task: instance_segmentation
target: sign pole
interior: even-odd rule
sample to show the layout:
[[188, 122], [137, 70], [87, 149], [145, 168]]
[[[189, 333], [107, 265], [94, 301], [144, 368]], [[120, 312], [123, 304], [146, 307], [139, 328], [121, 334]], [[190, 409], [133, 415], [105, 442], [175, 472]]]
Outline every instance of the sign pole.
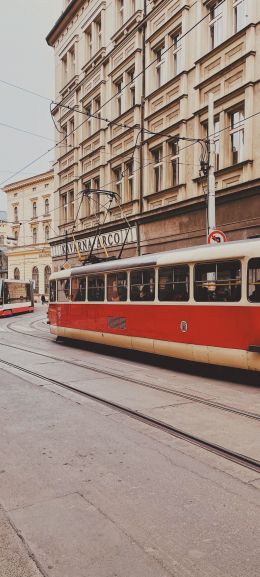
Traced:
[[208, 181], [208, 235], [214, 230], [216, 229], [215, 202], [215, 174], [214, 176], [215, 168], [215, 153], [214, 130], [214, 97], [213, 93], [209, 93], [208, 102], [208, 134], [209, 158]]

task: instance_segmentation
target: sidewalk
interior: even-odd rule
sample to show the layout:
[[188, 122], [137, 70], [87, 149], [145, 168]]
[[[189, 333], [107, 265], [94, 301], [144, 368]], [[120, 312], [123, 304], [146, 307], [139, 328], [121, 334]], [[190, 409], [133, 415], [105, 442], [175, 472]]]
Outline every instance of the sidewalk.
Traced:
[[20, 538], [12, 526], [5, 512], [0, 508], [0, 573], [1, 577], [42, 577], [43, 573], [39, 571], [34, 561], [22, 540]]

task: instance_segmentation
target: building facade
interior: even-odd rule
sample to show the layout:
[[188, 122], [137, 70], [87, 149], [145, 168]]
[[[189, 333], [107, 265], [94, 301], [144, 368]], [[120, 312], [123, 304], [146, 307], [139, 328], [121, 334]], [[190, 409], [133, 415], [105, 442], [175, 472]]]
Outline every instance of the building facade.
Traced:
[[8, 272], [8, 268], [7, 245], [7, 215], [5, 211], [0, 211], [0, 279], [3, 278], [7, 278]]
[[[77, 263], [77, 246], [85, 255], [92, 246], [97, 223], [101, 223], [102, 236], [95, 243], [97, 253], [117, 254], [122, 243], [126, 237], [124, 256], [204, 243], [207, 237], [207, 204], [208, 136], [215, 143], [216, 225], [224, 231], [230, 240], [260, 235], [260, 205], [259, 201], [260, 159], [258, 152], [260, 121], [259, 92], [260, 2], [247, 0], [115, 0], [109, 3], [103, 0], [71, 0], [64, 3], [64, 11], [48, 35], [47, 43], [54, 48], [56, 67], [56, 89], [53, 115], [57, 128], [57, 139], [54, 194], [55, 210], [55, 227], [60, 234], [51, 242], [55, 269], [62, 265], [67, 245], [67, 257]], [[211, 92], [214, 96], [214, 135], [208, 135], [208, 98]], [[129, 222], [132, 234], [125, 235]], [[114, 197], [101, 191], [113, 191]]]
[[8, 279], [33, 280], [36, 301], [41, 294], [48, 295], [49, 277], [52, 271], [52, 264], [49, 240], [54, 235], [53, 222], [53, 186], [54, 178], [52, 170], [46, 172], [33, 177], [18, 181], [4, 187], [3, 189], [7, 196], [8, 232], [8, 236], [12, 243], [8, 251]]

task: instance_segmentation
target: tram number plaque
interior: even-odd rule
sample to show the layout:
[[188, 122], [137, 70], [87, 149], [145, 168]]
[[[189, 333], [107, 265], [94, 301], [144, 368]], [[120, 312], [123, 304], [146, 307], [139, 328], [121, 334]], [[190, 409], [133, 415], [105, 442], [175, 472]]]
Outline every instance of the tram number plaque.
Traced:
[[187, 332], [188, 328], [188, 323], [185, 321], [181, 321], [180, 326], [180, 328], [183, 333]]

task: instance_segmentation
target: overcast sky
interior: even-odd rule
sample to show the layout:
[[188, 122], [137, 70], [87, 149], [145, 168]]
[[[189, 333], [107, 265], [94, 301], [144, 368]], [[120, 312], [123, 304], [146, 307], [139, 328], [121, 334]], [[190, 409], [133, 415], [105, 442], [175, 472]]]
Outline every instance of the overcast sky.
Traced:
[[[63, 4], [62, 0], [0, 0], [0, 100], [1, 104], [0, 111], [0, 188], [9, 182], [25, 178], [49, 169], [54, 156], [53, 151], [14, 177], [13, 173], [23, 168], [54, 145], [54, 129], [49, 110], [49, 102], [45, 100], [4, 84], [1, 81], [9, 82], [42, 95], [49, 98], [54, 98], [54, 50], [47, 45], [45, 38], [48, 33], [61, 13]], [[2, 126], [5, 124], [28, 131], [49, 139], [40, 138]], [[6, 209], [4, 195], [0, 191], [0, 210]]]

